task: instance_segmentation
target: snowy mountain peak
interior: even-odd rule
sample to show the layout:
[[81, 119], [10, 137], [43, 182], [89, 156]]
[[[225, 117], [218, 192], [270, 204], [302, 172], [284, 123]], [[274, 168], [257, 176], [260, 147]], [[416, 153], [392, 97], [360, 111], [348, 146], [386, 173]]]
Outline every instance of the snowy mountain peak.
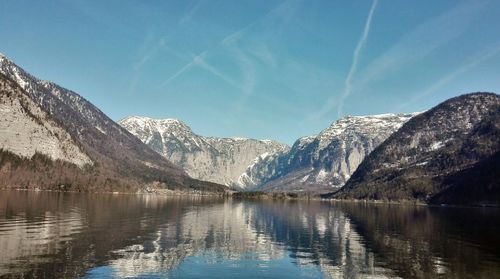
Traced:
[[400, 125], [401, 121], [409, 118], [419, 113], [403, 114], [398, 114], [389, 113], [385, 114], [363, 116], [347, 116], [338, 120], [330, 125], [330, 127], [322, 131], [319, 135], [333, 131], [342, 132], [349, 129], [360, 129], [364, 128], [369, 129], [376, 126], [384, 127], [394, 125]]
[[[460, 200], [475, 198], [483, 204], [492, 195], [493, 184], [484, 180], [498, 181], [498, 176], [491, 175], [495, 172], [495, 161], [498, 165], [498, 153], [500, 145], [500, 96], [494, 93], [478, 92], [452, 98], [411, 119], [367, 157], [352, 176], [337, 197], [361, 199], [372, 198], [392, 200], [412, 200], [444, 202], [448, 198]], [[481, 170], [475, 169], [475, 165]], [[452, 189], [459, 184], [458, 188]]]
[[379, 115], [359, 116], [348, 116], [338, 120], [315, 136], [309, 136], [298, 139], [289, 151], [274, 153], [253, 163], [239, 179], [242, 188], [258, 188], [269, 191], [295, 191], [329, 189], [342, 186], [347, 180], [364, 158], [368, 154], [385, 139], [399, 128], [407, 121], [416, 114], [383, 114]]
[[148, 117], [140, 116], [130, 116], [118, 122], [123, 126], [131, 127], [135, 127], [132, 129], [147, 129], [159, 132], [161, 134], [170, 133], [176, 136], [191, 136], [193, 133], [191, 129], [188, 125], [181, 121], [177, 119], [156, 119]]
[[294, 144], [294, 146], [300, 147], [299, 148], [307, 145], [314, 141], [316, 139], [317, 135], [314, 135], [310, 136], [305, 136], [298, 139]]
[[340, 119], [333, 123], [326, 129], [321, 132], [318, 136], [320, 150], [328, 145], [329, 145], [333, 138], [340, 136], [344, 138], [352, 136], [353, 133], [363, 133], [368, 135], [378, 133], [382, 130], [396, 131], [401, 125], [412, 117], [419, 113], [403, 114], [398, 114], [388, 113], [386, 114], [364, 116], [348, 116]]
[[233, 140], [236, 141], [244, 141], [248, 140], [248, 138], [242, 137], [230, 137], [232, 138], [228, 138]]
[[156, 119], [139, 116], [133, 116], [123, 119], [119, 123], [158, 153], [184, 169], [190, 175], [195, 178], [219, 183], [227, 185], [235, 185], [238, 178], [255, 159], [265, 153], [271, 153], [289, 149], [288, 145], [268, 140], [258, 140], [238, 137], [228, 138], [203, 137], [192, 132], [191, 128], [181, 121], [174, 119]]
[[4, 64], [6, 63], [13, 64], [13, 62], [9, 60], [7, 56], [2, 53], [0, 53], [0, 63]]
[[[43, 81], [33, 76], [5, 57], [0, 56], [0, 81], [3, 93], [0, 99], [0, 148], [22, 157], [32, 157], [39, 153], [52, 159], [69, 162], [80, 167], [92, 165], [94, 169], [90, 172], [75, 171], [72, 166], [64, 164], [60, 180], [66, 181], [67, 177], [80, 177], [73, 185], [79, 189], [107, 187], [111, 184], [129, 189], [139, 188], [146, 183], [155, 183], [168, 177], [173, 184], [188, 178], [184, 172], [160, 156], [108, 117], [95, 106], [76, 93], [49, 81]], [[40, 177], [37, 173], [28, 180], [15, 183], [37, 185]], [[42, 179], [52, 176], [49, 169], [49, 174]]]
[[177, 119], [170, 118], [164, 119], [157, 119], [149, 117], [143, 116], [129, 116], [119, 121], [122, 122], [135, 122], [139, 124], [150, 123], [160, 124], [175, 125], [182, 125], [187, 126], [186, 124], [181, 121]]

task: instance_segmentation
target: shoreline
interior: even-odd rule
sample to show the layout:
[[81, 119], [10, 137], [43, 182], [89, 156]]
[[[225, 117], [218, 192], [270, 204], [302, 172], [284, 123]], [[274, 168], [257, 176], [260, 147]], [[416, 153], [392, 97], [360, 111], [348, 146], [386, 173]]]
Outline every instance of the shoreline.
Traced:
[[38, 193], [59, 193], [86, 194], [97, 195], [101, 194], [112, 195], [137, 195], [165, 197], [208, 197], [230, 199], [255, 201], [262, 200], [271, 201], [269, 200], [282, 201], [286, 200], [295, 201], [310, 201], [327, 202], [333, 204], [351, 203], [360, 204], [387, 205], [414, 206], [422, 206], [438, 208], [500, 208], [500, 204], [472, 204], [468, 205], [454, 204], [430, 204], [418, 201], [406, 200], [397, 201], [389, 200], [371, 200], [349, 199], [329, 199], [321, 198], [319, 194], [302, 194], [291, 192], [247, 192], [227, 191], [222, 193], [218, 192], [208, 192], [196, 190], [188, 191], [163, 189], [149, 192], [145, 191], [130, 192], [110, 191], [88, 192], [84, 191], [64, 190], [38, 189], [10, 188], [2, 188], [0, 192], [5, 191], [14, 191]]
[[89, 194], [93, 195], [96, 194], [119, 195], [134, 195], [169, 196], [173, 197], [182, 196], [202, 196], [219, 197], [223, 197], [228, 195], [225, 191], [224, 193], [214, 192], [207, 192], [195, 190], [191, 191], [164, 190], [151, 192], [145, 191], [130, 192], [116, 191], [99, 191], [95, 192], [87, 191], [63, 190], [39, 189], [8, 188], [4, 188], [0, 190], [1, 191], [18, 191], [22, 192], [45, 193], [49, 192], [52, 193], [61, 193], [84, 194]]

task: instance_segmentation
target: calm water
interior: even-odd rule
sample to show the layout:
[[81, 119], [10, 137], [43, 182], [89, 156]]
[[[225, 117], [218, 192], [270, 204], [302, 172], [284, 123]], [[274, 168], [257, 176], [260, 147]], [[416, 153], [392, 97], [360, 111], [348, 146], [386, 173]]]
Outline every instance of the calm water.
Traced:
[[332, 204], [324, 202], [290, 201], [265, 201], [261, 202], [192, 198], [173, 198], [126, 195], [97, 195], [30, 192], [5, 192], [0, 192], [0, 277], [11, 278], [209, 278], [383, 278], [387, 277], [420, 278], [500, 278], [500, 211], [496, 209], [406, 207], [392, 205]]

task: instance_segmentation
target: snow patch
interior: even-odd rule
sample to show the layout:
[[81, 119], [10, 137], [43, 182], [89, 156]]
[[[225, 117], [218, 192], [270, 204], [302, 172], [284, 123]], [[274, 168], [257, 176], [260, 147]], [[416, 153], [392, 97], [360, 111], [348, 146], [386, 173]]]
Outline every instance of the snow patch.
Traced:
[[12, 68], [12, 70], [14, 73], [15, 78], [17, 83], [24, 89], [26, 89], [28, 84], [22, 77], [18, 69], [16, 68]]
[[317, 175], [316, 177], [317, 181], [324, 181], [327, 177], [329, 173], [325, 169], [321, 169]]
[[310, 176], [311, 175], [307, 175], [305, 176], [301, 179], [299, 180], [302, 182], [306, 182], [307, 180]]
[[106, 131], [104, 130], [99, 126], [95, 126], [95, 128], [103, 134], [106, 134]]
[[445, 142], [441, 141], [436, 141], [438, 142], [434, 142], [430, 147], [430, 150], [433, 151], [437, 150], [445, 146]]

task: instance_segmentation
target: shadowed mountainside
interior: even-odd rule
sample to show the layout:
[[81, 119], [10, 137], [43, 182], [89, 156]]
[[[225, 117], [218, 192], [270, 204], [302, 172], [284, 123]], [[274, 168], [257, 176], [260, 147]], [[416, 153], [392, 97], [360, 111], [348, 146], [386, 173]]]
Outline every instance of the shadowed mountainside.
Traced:
[[450, 99], [424, 113], [413, 118], [371, 153], [358, 168], [343, 189], [323, 197], [387, 200], [417, 200], [426, 202], [467, 203], [499, 203], [498, 197], [499, 193], [498, 172], [498, 153], [500, 149], [500, 96], [492, 93], [472, 93]]

